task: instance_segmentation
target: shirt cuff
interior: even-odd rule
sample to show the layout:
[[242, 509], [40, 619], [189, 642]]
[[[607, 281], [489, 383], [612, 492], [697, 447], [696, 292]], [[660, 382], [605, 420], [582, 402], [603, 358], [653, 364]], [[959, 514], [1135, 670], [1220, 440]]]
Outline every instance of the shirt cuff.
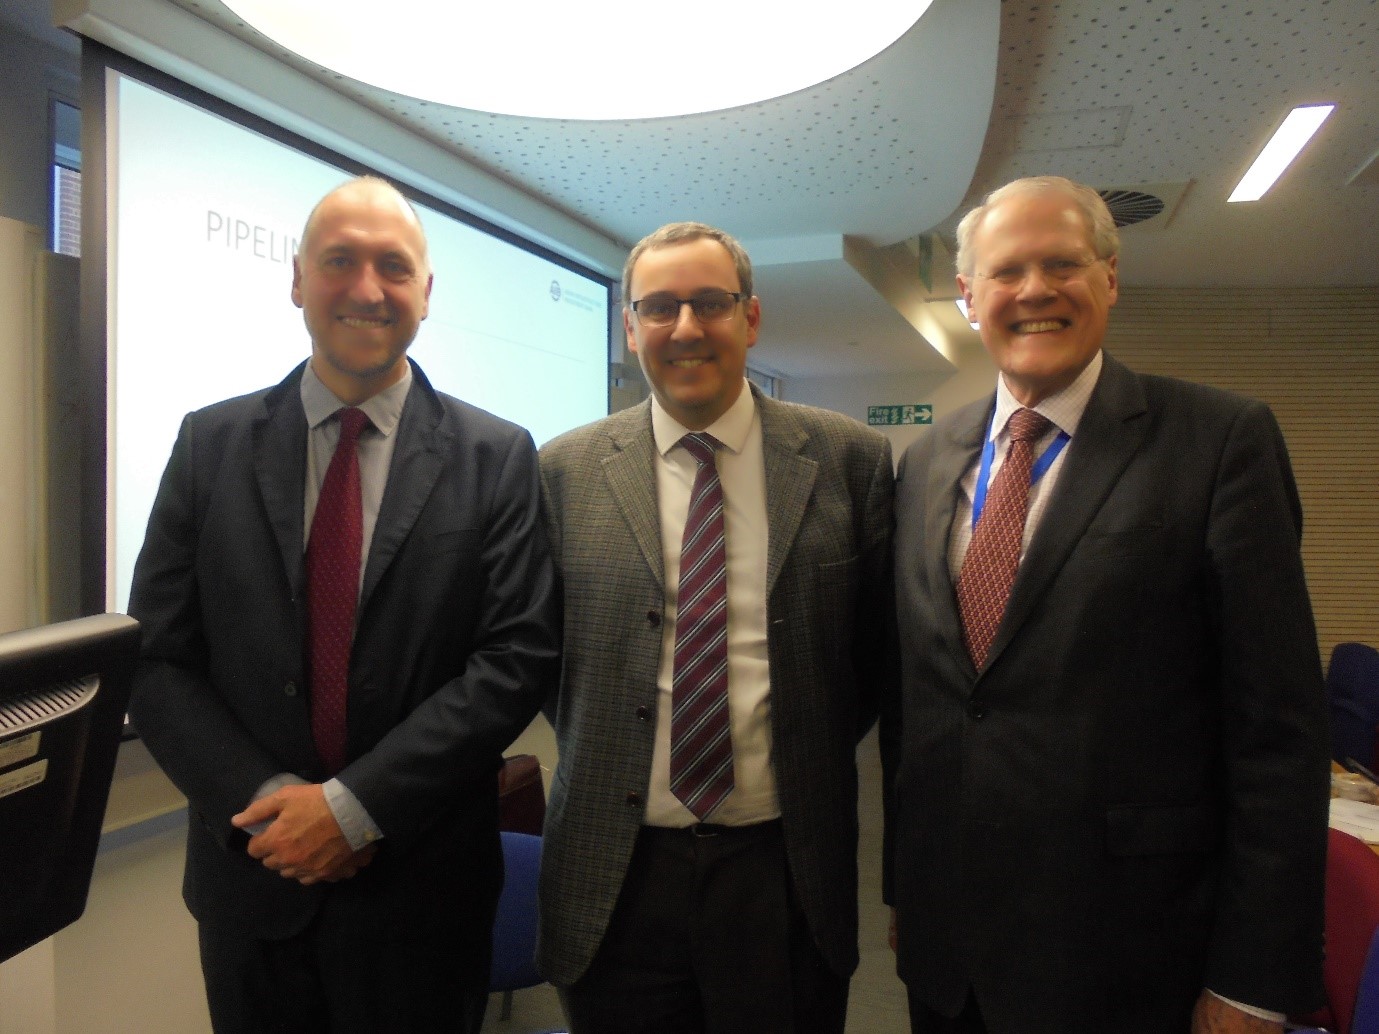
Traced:
[[1221, 1001], [1249, 1015], [1262, 1019], [1280, 1023], [1286, 1020], [1285, 1014], [1271, 1011], [1237, 1002], [1208, 989], [1210, 994]]
[[357, 851], [382, 838], [383, 833], [357, 798], [338, 778], [331, 778], [322, 785], [325, 799], [352, 851]]

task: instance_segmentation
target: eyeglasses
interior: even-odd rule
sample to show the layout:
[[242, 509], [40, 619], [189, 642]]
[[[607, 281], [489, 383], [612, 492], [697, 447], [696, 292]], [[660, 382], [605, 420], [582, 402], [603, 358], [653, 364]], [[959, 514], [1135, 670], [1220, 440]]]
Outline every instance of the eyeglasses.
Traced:
[[713, 323], [727, 321], [733, 316], [736, 305], [748, 296], [744, 293], [711, 290], [689, 298], [681, 299], [667, 293], [648, 295], [631, 303], [631, 308], [643, 325], [651, 327], [671, 326], [678, 321], [681, 309], [685, 305], [690, 305], [696, 319], [701, 323]]
[[1015, 264], [1000, 267], [990, 273], [976, 273], [980, 277], [992, 280], [1004, 286], [1012, 287], [1024, 283], [1029, 275], [1031, 265], [1038, 267], [1044, 280], [1058, 283], [1067, 282], [1079, 276], [1101, 259], [1081, 260], [1063, 257], [1055, 257], [1041, 260], [1031, 264]]

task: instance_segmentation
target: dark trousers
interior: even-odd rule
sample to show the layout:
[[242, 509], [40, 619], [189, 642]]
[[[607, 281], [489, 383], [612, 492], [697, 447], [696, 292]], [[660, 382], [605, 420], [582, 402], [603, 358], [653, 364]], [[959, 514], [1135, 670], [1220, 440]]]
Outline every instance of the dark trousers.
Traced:
[[574, 1034], [843, 1034], [847, 1008], [848, 978], [832, 973], [814, 942], [791, 886], [780, 821], [743, 828], [700, 826], [694, 831], [644, 828], [637, 841], [621, 893], [599, 951], [583, 978], [560, 992]]
[[360, 930], [357, 921], [342, 922], [328, 902], [303, 932], [284, 940], [264, 941], [248, 937], [228, 925], [201, 923], [198, 929], [211, 1023], [216, 1034], [480, 1034], [488, 996], [487, 974], [459, 973], [452, 959], [442, 959], [420, 945], [407, 943], [406, 931]]
[[974, 996], [969, 992], [964, 1008], [956, 1018], [946, 1017], [923, 1004], [913, 990], [907, 988], [911, 1028], [912, 1034], [986, 1034], [987, 1030]]

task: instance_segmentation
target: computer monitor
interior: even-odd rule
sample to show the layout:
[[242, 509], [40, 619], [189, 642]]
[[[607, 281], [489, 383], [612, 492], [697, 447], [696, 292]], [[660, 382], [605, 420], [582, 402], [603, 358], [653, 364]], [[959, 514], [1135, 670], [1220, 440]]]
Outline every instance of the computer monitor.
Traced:
[[123, 614], [103, 614], [0, 635], [0, 962], [10, 958], [79, 918], [85, 907], [139, 648], [139, 624]]

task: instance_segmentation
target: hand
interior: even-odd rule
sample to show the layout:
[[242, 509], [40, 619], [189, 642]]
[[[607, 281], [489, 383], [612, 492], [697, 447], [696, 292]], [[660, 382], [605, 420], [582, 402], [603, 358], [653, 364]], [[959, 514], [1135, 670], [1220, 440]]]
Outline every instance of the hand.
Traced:
[[336, 875], [324, 878], [329, 882], [336, 882], [343, 879], [351, 878], [372, 861], [377, 851], [377, 845], [371, 843], [354, 853], [340, 869]]
[[372, 860], [377, 847], [369, 845], [357, 852], [351, 849], [326, 801], [321, 784], [286, 786], [254, 802], [231, 819], [232, 824], [241, 829], [266, 821], [270, 825], [248, 842], [248, 854], [285, 878], [296, 879], [305, 886], [323, 881], [332, 882], [352, 877]]
[[888, 941], [890, 948], [893, 952], [897, 952], [898, 932], [898, 914], [895, 907], [891, 907], [890, 912], [890, 919], [888, 931]]
[[1284, 1028], [1282, 1023], [1260, 1018], [1244, 1012], [1204, 989], [1193, 1011], [1191, 1034], [1283, 1034]]

